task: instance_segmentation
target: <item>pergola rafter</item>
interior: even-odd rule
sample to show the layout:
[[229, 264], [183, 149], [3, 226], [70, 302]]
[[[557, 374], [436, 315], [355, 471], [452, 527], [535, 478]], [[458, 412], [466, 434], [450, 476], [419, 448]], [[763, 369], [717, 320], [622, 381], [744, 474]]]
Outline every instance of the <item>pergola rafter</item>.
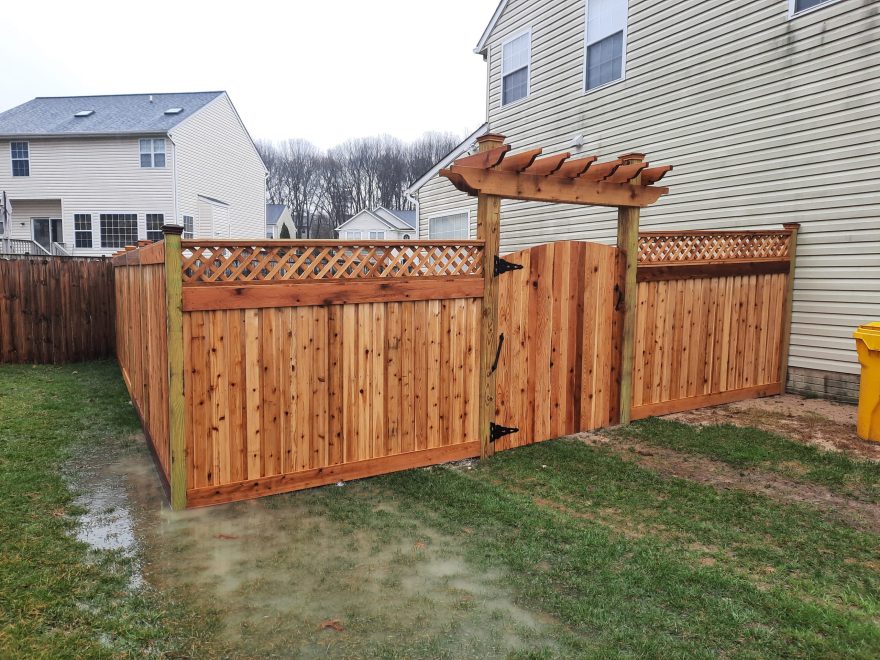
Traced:
[[[500, 145], [457, 160], [440, 172], [460, 190], [471, 195], [487, 194], [509, 199], [548, 202], [620, 207], [642, 207], [650, 205], [668, 192], [668, 188], [653, 185], [672, 169], [671, 165], [652, 167], [646, 162], [644, 154], [634, 153], [625, 154], [612, 161], [599, 162], [596, 156], [582, 157], [572, 160], [569, 152], [541, 157], [543, 149], [537, 148], [511, 154], [509, 145]], [[494, 138], [497, 144], [499, 135], [482, 138]]]
[[630, 422], [634, 353], [639, 219], [640, 209], [656, 202], [669, 188], [654, 185], [673, 169], [671, 165], [650, 167], [642, 153], [626, 153], [613, 160], [599, 162], [596, 156], [572, 158], [569, 152], [543, 156], [540, 147], [513, 153], [502, 135], [488, 134], [478, 139], [478, 153], [458, 159], [439, 172], [458, 189], [478, 198], [477, 238], [484, 241], [484, 299], [481, 332], [480, 415], [481, 457], [493, 454], [490, 434], [495, 406], [495, 376], [491, 359], [498, 341], [498, 274], [492, 264], [497, 263], [500, 244], [500, 200], [505, 199], [612, 207], [618, 207], [617, 246], [625, 257], [625, 270], [623, 278], [623, 325], [621, 345], [620, 398], [619, 415], [621, 424]]

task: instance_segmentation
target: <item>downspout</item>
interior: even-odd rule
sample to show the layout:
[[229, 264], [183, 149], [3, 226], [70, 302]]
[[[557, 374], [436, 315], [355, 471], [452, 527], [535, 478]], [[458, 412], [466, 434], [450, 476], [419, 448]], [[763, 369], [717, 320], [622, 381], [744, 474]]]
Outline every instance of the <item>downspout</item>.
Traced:
[[177, 145], [174, 141], [173, 136], [169, 130], [167, 136], [173, 147], [172, 166], [173, 192], [173, 206], [174, 220], [171, 224], [183, 226], [183, 222], [179, 213], [178, 200], [178, 179], [177, 156]]

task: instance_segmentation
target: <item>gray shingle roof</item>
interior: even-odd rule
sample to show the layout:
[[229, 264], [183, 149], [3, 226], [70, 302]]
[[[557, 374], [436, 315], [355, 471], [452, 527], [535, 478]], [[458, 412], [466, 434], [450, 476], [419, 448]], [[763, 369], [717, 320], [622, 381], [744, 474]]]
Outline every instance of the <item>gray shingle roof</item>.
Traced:
[[266, 221], [267, 225], [275, 225], [285, 209], [285, 205], [281, 204], [266, 204]]
[[416, 228], [416, 211], [411, 210], [385, 209], [397, 217], [403, 222], [412, 228]]
[[[39, 97], [4, 112], [0, 114], [0, 136], [10, 136], [136, 134], [165, 133], [224, 92], [221, 91], [207, 92], [61, 97]], [[94, 110], [93, 114], [86, 117], [73, 117], [76, 112]], [[179, 114], [164, 115], [169, 108], [183, 108]]]

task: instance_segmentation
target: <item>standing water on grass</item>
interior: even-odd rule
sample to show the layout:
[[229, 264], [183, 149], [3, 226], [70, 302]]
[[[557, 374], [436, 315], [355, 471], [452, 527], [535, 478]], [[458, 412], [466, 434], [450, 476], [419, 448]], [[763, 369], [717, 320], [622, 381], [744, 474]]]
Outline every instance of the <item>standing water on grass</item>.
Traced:
[[328, 654], [358, 657], [377, 655], [424, 656], [505, 656], [518, 651], [553, 651], [555, 621], [516, 606], [500, 575], [474, 569], [464, 560], [457, 543], [399, 512], [375, 483], [368, 481], [183, 512], [172, 512], [164, 499], [151, 460], [143, 444], [80, 459], [69, 467], [84, 510], [78, 538], [94, 547], [133, 554], [142, 574], [133, 581], [132, 587], [147, 586], [182, 595], [189, 605], [219, 622], [219, 645], [233, 653], [320, 656]]

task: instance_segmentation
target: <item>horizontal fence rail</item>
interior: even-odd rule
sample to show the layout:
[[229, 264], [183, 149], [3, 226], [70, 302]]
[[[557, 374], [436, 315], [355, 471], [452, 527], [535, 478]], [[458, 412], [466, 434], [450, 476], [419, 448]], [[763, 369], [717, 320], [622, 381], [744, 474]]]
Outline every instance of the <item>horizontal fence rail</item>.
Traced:
[[101, 258], [40, 257], [3, 255], [0, 259], [0, 362], [55, 364], [103, 358], [114, 355], [115, 342], [113, 270], [108, 260]]

